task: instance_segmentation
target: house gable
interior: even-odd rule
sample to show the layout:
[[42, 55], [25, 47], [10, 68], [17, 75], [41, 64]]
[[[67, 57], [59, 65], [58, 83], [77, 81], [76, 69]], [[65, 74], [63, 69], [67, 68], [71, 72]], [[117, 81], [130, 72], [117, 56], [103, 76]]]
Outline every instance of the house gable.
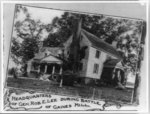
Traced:
[[49, 55], [59, 56], [59, 51], [61, 51], [61, 48], [59, 47], [43, 47], [41, 48], [39, 53], [35, 54], [35, 57], [32, 59], [36, 60], [40, 60]]
[[87, 38], [91, 43], [91, 47], [93, 47], [106, 53], [111, 56], [115, 57], [117, 59], [122, 59], [121, 55], [120, 55], [118, 51], [117, 53], [117, 51], [114, 47], [100, 39], [96, 36], [90, 33], [83, 29], [82, 30], [81, 34], [82, 34], [87, 37], [84, 38]]
[[50, 56], [47, 56], [40, 60], [40, 62], [47, 63], [53, 63], [62, 64], [62, 61], [56, 57], [52, 55], [48, 55]]

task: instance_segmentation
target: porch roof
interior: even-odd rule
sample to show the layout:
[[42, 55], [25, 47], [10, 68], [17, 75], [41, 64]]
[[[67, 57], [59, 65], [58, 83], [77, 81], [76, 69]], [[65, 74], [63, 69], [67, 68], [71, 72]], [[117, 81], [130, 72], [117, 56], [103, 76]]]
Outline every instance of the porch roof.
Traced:
[[50, 55], [40, 60], [40, 63], [53, 63], [62, 64], [62, 60], [61, 60], [58, 58], [52, 55]]
[[45, 53], [43, 52], [39, 52], [41, 53], [37, 53], [33, 59], [36, 60], [40, 60], [45, 57]]
[[104, 64], [104, 67], [110, 67], [114, 68], [117, 64], [119, 61], [118, 59], [109, 59], [111, 60], [107, 60]]
[[124, 68], [120, 60], [116, 59], [111, 59], [109, 60], [104, 63], [104, 67], [111, 68], [115, 68], [124, 69]]
[[46, 57], [45, 53], [46, 53], [47, 50], [49, 54], [56, 56], [58, 55], [58, 51], [62, 49], [59, 47], [43, 47], [39, 50], [41, 51], [35, 55], [34, 60], [40, 60]]

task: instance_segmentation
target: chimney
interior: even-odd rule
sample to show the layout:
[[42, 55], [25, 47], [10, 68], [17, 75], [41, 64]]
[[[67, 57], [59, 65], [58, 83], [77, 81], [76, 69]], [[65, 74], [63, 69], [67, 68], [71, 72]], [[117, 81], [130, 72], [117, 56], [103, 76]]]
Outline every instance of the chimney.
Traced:
[[82, 26], [81, 28], [82, 24], [82, 19], [80, 18], [81, 19], [76, 19], [76, 21], [74, 23], [73, 36], [73, 42], [76, 43], [77, 46], [79, 39], [80, 41], [80, 34], [81, 30]]
[[74, 24], [73, 34], [73, 38], [71, 46], [71, 51], [69, 51], [73, 53], [71, 53], [73, 56], [73, 72], [76, 73], [78, 69], [79, 57], [80, 43], [80, 36], [81, 30], [82, 26], [81, 28], [82, 24], [82, 19], [80, 18], [81, 19], [76, 19], [75, 23]]

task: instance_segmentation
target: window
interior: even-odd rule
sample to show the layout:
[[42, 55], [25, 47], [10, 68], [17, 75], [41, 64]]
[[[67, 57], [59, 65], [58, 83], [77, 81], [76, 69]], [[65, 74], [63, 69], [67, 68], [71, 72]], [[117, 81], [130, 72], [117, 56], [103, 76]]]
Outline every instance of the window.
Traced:
[[49, 54], [45, 53], [45, 57], [46, 56]]
[[39, 64], [35, 62], [33, 62], [32, 65], [34, 70], [38, 70]]
[[96, 54], [95, 57], [98, 58], [99, 58], [100, 54], [100, 51], [96, 50]]
[[79, 63], [79, 70], [82, 71], [83, 67], [83, 63]]
[[98, 74], [99, 64], [94, 64], [94, 66], [93, 73], [94, 73]]

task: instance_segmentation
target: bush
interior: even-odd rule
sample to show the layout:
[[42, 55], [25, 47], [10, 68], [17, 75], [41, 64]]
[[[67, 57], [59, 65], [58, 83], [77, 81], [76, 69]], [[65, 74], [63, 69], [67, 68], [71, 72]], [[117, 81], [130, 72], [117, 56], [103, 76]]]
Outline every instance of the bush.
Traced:
[[10, 69], [9, 68], [8, 73], [9, 75], [13, 75], [15, 72], [15, 68], [14, 67]]
[[74, 74], [70, 71], [67, 71], [62, 74], [63, 81], [63, 85], [73, 86], [76, 75]]
[[9, 69], [8, 72], [9, 75], [13, 75], [14, 78], [17, 78], [17, 69], [13, 67], [14, 68]]

